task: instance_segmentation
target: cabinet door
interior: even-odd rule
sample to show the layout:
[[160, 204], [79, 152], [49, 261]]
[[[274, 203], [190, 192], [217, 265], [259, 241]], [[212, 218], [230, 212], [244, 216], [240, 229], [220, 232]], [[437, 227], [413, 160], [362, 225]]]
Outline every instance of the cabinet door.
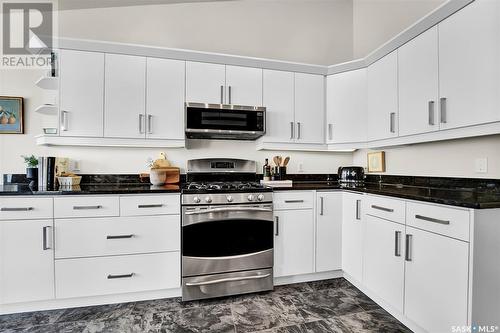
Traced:
[[274, 276], [277, 277], [303, 274], [314, 273], [314, 232], [313, 223], [314, 221], [313, 210], [294, 210], [292, 211], [279, 211], [275, 212], [275, 230], [274, 253]]
[[468, 243], [410, 227], [407, 227], [407, 233], [410, 238], [411, 261], [406, 261], [405, 273], [405, 315], [427, 331], [432, 332], [442, 332], [449, 331], [451, 326], [467, 326], [468, 281], [469, 245]]
[[186, 102], [192, 102], [221, 104], [225, 103], [226, 98], [225, 85], [225, 65], [207, 63], [193, 62], [186, 62]]
[[399, 135], [410, 135], [439, 130], [438, 103], [439, 105], [438, 90], [438, 31], [436, 25], [401, 47], [398, 51], [399, 97]]
[[270, 142], [292, 142], [294, 135], [294, 73], [281, 71], [267, 70], [263, 70], [263, 104], [266, 108], [266, 134], [263, 141]]
[[296, 133], [295, 138], [297, 142], [304, 143], [325, 143], [324, 131], [325, 113], [325, 77], [321, 75], [306, 74], [300, 73], [295, 73], [295, 113]]
[[388, 55], [369, 66], [367, 71], [368, 85], [368, 140], [378, 140], [385, 139], [397, 136], [398, 128], [398, 90], [397, 59], [397, 50]]
[[317, 197], [316, 242], [316, 272], [339, 270], [342, 268], [342, 257], [341, 253], [342, 249], [342, 192], [322, 193], [318, 192]]
[[362, 201], [363, 195], [351, 193], [343, 193], [342, 222], [342, 270], [360, 282], [362, 282], [363, 277], [362, 273], [363, 269], [363, 220]]
[[226, 103], [231, 104], [253, 106], [262, 106], [262, 90], [263, 70], [259, 68], [244, 67], [236, 66], [228, 66], [226, 68], [226, 84], [227, 94]]
[[142, 57], [113, 54], [106, 54], [105, 79], [105, 122], [104, 133], [105, 137], [138, 138], [145, 138], [145, 87], [146, 65], [146, 58]]
[[362, 142], [366, 141], [367, 94], [367, 88], [366, 69], [360, 69], [333, 75], [327, 77], [327, 93], [326, 97], [327, 113], [327, 125], [326, 129], [327, 137], [327, 143], [343, 143]]
[[67, 136], [94, 137], [103, 137], [104, 79], [104, 53], [65, 50], [61, 50], [60, 55], [60, 125], [60, 136]]
[[146, 137], [156, 139], [169, 139], [180, 140], [184, 139], [184, 110], [185, 88], [185, 61], [154, 58], [147, 58], [146, 122]]
[[439, 24], [439, 63], [440, 95], [446, 105], [441, 110], [441, 128], [447, 129], [496, 121], [500, 120], [500, 1], [479, 0], [471, 3]]
[[0, 221], [0, 303], [5, 304], [10, 303], [27, 302], [54, 299], [54, 256], [52, 242], [53, 220], [18, 220], [16, 221]]
[[386, 302], [399, 311], [403, 312], [404, 274], [404, 254], [402, 248], [402, 244], [405, 236], [403, 225], [367, 215], [365, 215], [365, 221], [366, 225], [365, 234], [365, 242], [363, 266], [363, 281], [367, 288], [373, 292]]

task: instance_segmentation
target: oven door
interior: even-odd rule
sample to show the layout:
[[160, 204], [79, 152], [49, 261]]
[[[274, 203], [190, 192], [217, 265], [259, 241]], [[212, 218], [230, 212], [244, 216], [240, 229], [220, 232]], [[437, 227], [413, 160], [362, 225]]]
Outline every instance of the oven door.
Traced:
[[273, 267], [273, 213], [271, 204], [257, 206], [251, 205], [189, 207], [183, 207], [182, 236], [182, 269], [183, 277], [217, 273]]

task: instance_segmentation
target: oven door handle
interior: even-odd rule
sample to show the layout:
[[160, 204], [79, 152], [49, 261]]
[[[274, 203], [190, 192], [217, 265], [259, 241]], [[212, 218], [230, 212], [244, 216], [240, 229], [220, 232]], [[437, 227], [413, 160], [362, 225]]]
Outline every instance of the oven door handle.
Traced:
[[207, 281], [197, 282], [188, 282], [187, 281], [186, 286], [201, 286], [217, 284], [228, 282], [251, 280], [263, 279], [268, 277], [272, 274], [266, 274], [262, 275], [256, 275], [244, 277], [238, 277], [219, 279]]
[[186, 212], [183, 214], [188, 215], [197, 215], [213, 213], [222, 212], [249, 212], [247, 211], [254, 212], [272, 212], [272, 209], [265, 208], [251, 207], [243, 207], [239, 206], [237, 207], [213, 208], [201, 211]]

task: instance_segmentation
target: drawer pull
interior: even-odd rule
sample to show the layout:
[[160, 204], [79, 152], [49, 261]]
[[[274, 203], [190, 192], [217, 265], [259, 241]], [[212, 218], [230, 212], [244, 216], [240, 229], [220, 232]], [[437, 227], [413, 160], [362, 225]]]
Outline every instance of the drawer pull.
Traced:
[[94, 210], [104, 208], [100, 205], [97, 205], [93, 206], [73, 206], [73, 210]]
[[136, 235], [132, 234], [128, 234], [130, 235], [109, 235], [105, 238], [109, 240], [118, 239], [129, 239], [134, 237]]
[[370, 206], [374, 209], [375, 209], [387, 212], [394, 212], [394, 209], [387, 208], [375, 205]]
[[138, 208], [160, 208], [164, 206], [163, 204], [145, 204], [141, 205], [138, 205]]
[[415, 218], [418, 219], [430, 222], [446, 225], [449, 225], [450, 223], [450, 221], [448, 220], [442, 220], [433, 218], [420, 215], [415, 215]]
[[218, 284], [228, 282], [242, 281], [249, 280], [263, 279], [268, 277], [271, 275], [269, 274], [265, 274], [263, 275], [258, 275], [243, 277], [235, 277], [231, 278], [219, 279], [201, 282], [188, 282], [187, 281], [186, 286], [200, 286]]
[[111, 275], [111, 274], [107, 276], [107, 279], [113, 279], [130, 278], [132, 277], [136, 274], [132, 273], [129, 273], [131, 274], [115, 275]]
[[6, 212], [23, 211], [31, 211], [35, 209], [32, 207], [2, 207], [1, 209], [0, 207], [0, 211]]
[[303, 200], [286, 200], [283, 202], [288, 203], [302, 203], [305, 201]]

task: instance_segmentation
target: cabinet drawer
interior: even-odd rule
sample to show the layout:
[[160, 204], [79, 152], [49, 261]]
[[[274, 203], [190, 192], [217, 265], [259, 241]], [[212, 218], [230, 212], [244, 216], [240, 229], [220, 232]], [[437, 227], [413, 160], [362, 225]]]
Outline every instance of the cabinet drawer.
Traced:
[[178, 214], [169, 216], [120, 217], [105, 218], [69, 219], [56, 220], [55, 224], [56, 250], [55, 254], [56, 258], [62, 258], [115, 255], [173, 251], [180, 251], [180, 218]]
[[31, 197], [1, 198], [0, 196], [0, 220], [25, 219], [51, 219], [53, 216], [53, 198], [35, 198]]
[[132, 196], [120, 197], [120, 216], [158, 215], [167, 214], [180, 214], [180, 196], [176, 194], [172, 195], [165, 195]]
[[125, 256], [55, 260], [56, 288], [56, 298], [64, 298], [102, 295], [174, 288], [180, 288], [180, 252], [170, 252], [168, 253], [161, 253]]
[[384, 197], [376, 196], [367, 196], [365, 209], [367, 215], [375, 216], [395, 222], [405, 224], [405, 202], [401, 200]]
[[54, 198], [54, 212], [55, 218], [89, 217], [119, 216], [119, 198], [112, 196], [101, 197], [97, 196], [80, 196], [78, 197], [60, 197]]
[[407, 224], [414, 227], [433, 232], [443, 235], [467, 241], [469, 241], [470, 214], [468, 210], [460, 209], [450, 207], [408, 202], [407, 205]]
[[273, 206], [275, 210], [303, 209], [313, 209], [314, 191], [288, 191], [286, 192], [278, 192], [274, 193], [273, 198]]

